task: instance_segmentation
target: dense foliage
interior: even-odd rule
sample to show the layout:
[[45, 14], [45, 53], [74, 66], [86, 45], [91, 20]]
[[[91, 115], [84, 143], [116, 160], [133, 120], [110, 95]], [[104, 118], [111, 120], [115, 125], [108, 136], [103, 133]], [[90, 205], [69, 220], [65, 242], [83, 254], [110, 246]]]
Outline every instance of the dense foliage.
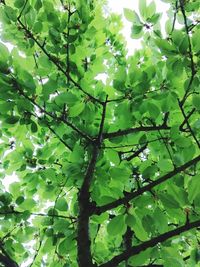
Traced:
[[[163, 14], [157, 13], [155, 3], [146, 4], [145, 0], [139, 0], [139, 14], [132, 10], [124, 9], [124, 15], [132, 24], [132, 38], [141, 38], [143, 47], [130, 56], [127, 56], [126, 44], [120, 32], [122, 25], [120, 17], [114, 14], [108, 14], [103, 0], [1, 0], [0, 9], [1, 32], [0, 61], [1, 181], [0, 202], [0, 266], [14, 267], [21, 266], [27, 261], [27, 266], [71, 267], [158, 266], [168, 267], [197, 266], [200, 260], [200, 235], [197, 230], [200, 225], [199, 161], [200, 135], [200, 86], [199, 82], [200, 64], [200, 30], [198, 13], [200, 8], [200, 1], [172, 0], [162, 0], [170, 4], [165, 34], [160, 31], [160, 19]], [[18, 180], [5, 189], [8, 175], [16, 175]], [[11, 43], [14, 47], [10, 53], [6, 47], [5, 42]]]

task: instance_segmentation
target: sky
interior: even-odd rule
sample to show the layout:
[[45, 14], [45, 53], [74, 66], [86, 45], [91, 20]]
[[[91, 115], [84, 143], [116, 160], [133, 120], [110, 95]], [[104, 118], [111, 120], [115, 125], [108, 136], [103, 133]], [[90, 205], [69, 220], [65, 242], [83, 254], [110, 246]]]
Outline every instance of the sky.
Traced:
[[[131, 26], [132, 26], [131, 22], [127, 21], [124, 16], [123, 14], [123, 10], [124, 8], [128, 8], [135, 11], [139, 14], [138, 8], [140, 0], [108, 0], [108, 5], [111, 11], [115, 13], [123, 15], [122, 16], [123, 23], [124, 25], [123, 32], [122, 32], [127, 42], [128, 54], [132, 54], [136, 48], [138, 49], [140, 45], [140, 40], [130, 38], [131, 32]], [[155, 3], [157, 8], [155, 12], [162, 13], [161, 22], [161, 29], [164, 34], [165, 24], [166, 20], [167, 22], [167, 15], [166, 11], [168, 10], [169, 6], [169, 4], [165, 3], [160, 0], [154, 0]], [[151, 0], [146, 0], [148, 4], [152, 2]]]

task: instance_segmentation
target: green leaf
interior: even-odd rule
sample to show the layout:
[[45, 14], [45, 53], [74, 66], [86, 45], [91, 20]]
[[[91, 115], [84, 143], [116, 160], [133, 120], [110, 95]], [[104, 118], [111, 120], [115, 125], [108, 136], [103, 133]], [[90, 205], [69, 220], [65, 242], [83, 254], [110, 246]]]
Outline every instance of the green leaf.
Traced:
[[63, 196], [62, 198], [59, 198], [56, 203], [55, 208], [61, 211], [67, 211], [68, 209], [68, 205], [66, 200]]
[[189, 47], [188, 37], [186, 35], [182, 40], [180, 44], [179, 49], [180, 53], [185, 54], [186, 54]]
[[68, 229], [69, 225], [70, 227], [70, 222], [60, 218], [60, 219], [55, 221], [53, 228], [55, 231], [62, 232], [63, 230], [64, 228], [67, 233]]
[[38, 129], [37, 124], [36, 123], [32, 121], [31, 125], [31, 129], [32, 133], [36, 133]]
[[160, 161], [159, 159], [158, 166], [160, 169], [160, 170], [168, 172], [173, 170], [174, 169], [173, 165], [170, 160], [166, 159], [161, 159]]
[[191, 145], [191, 140], [183, 136], [181, 136], [176, 140], [176, 144], [180, 147], [182, 148], [186, 147], [190, 147]]
[[0, 103], [0, 113], [2, 114], [6, 114], [10, 111], [12, 111], [15, 105], [13, 102], [3, 102], [5, 103]]
[[140, 37], [139, 33], [140, 34], [141, 34], [143, 29], [143, 26], [141, 25], [133, 25], [131, 29], [131, 34], [132, 38]]
[[66, 253], [72, 252], [73, 249], [75, 249], [75, 239], [74, 241], [73, 236], [69, 236], [67, 237], [59, 244], [58, 249], [58, 253], [61, 255], [66, 255]]
[[124, 8], [124, 14], [126, 19], [131, 22], [135, 24], [142, 24], [139, 17], [135, 11], [133, 10], [127, 9], [129, 8]]
[[76, 117], [80, 115], [83, 111], [85, 107], [85, 103], [81, 102], [74, 105], [74, 106], [69, 109], [69, 117]]
[[176, 53], [176, 49], [175, 46], [171, 45], [167, 40], [161, 39], [156, 39], [155, 42], [156, 44], [164, 54], [169, 55], [174, 55]]
[[108, 224], [107, 227], [107, 231], [109, 235], [113, 236], [120, 235], [124, 233], [126, 229], [124, 218], [124, 216], [123, 215], [119, 215], [117, 216], [116, 216], [112, 219], [111, 220]]
[[162, 15], [161, 13], [155, 13], [157, 14], [153, 14], [149, 19], [148, 17], [148, 22], [153, 23], [151, 24], [156, 24], [160, 19]]
[[40, 21], [38, 21], [34, 24], [33, 29], [33, 31], [36, 33], [40, 33], [42, 31], [43, 25]]
[[6, 192], [4, 193], [0, 193], [0, 202], [1, 202], [6, 206], [10, 204], [12, 200], [12, 195], [10, 193]]
[[5, 13], [10, 20], [14, 22], [18, 21], [17, 20], [17, 17], [16, 12], [12, 7], [5, 5], [7, 6], [4, 6]]
[[110, 173], [111, 177], [115, 180], [122, 182], [122, 183], [127, 181], [127, 180], [130, 176], [130, 171], [129, 169], [124, 167], [125, 168], [116, 167], [115, 168], [111, 168]]
[[23, 196], [19, 196], [16, 200], [16, 204], [19, 205], [24, 201], [24, 197]]
[[127, 215], [126, 220], [126, 224], [133, 229], [136, 236], [136, 237], [142, 241], [144, 241], [148, 239], [148, 235], [144, 229], [140, 220], [136, 215]]
[[37, 204], [35, 200], [31, 199], [25, 199], [24, 201], [19, 204], [19, 208], [25, 210], [32, 210], [36, 205]]
[[14, 2], [15, 7], [19, 8], [23, 7], [24, 3], [25, 5], [25, 0], [15, 0], [15, 4]]
[[48, 82], [43, 85], [43, 89], [42, 92], [43, 90], [43, 94], [46, 100], [47, 99], [48, 99], [50, 94], [55, 93], [55, 90], [56, 92], [58, 85], [57, 87], [57, 82], [55, 80], [51, 79], [49, 79]]
[[194, 106], [197, 110], [200, 110], [200, 96], [196, 95], [193, 95], [192, 102]]
[[181, 76], [183, 72], [184, 68], [183, 70], [183, 63], [181, 59], [180, 59], [176, 61], [175, 61], [172, 66], [172, 70], [177, 73], [178, 76]]
[[42, 8], [42, 4], [41, 0], [36, 0], [35, 5], [36, 6], [34, 6], [37, 11], [41, 8]]
[[175, 200], [173, 196], [167, 193], [162, 193], [164, 194], [159, 194], [159, 198], [160, 198], [165, 208], [166, 207], [173, 209], [178, 209], [180, 207], [179, 203]]
[[164, 264], [164, 267], [167, 267], [172, 265], [176, 267], [184, 267], [185, 265], [185, 263], [181, 257], [179, 252], [178, 252], [176, 247], [172, 248], [168, 247], [163, 247], [161, 253]]
[[192, 178], [189, 183], [188, 186], [188, 198], [191, 203], [192, 203], [195, 198], [199, 195], [199, 185], [200, 177], [197, 175], [193, 177]]
[[132, 215], [127, 215], [126, 220], [126, 224], [130, 227], [132, 227], [136, 224], [136, 220], [134, 216]]
[[172, 34], [172, 38], [174, 43], [175, 43], [175, 45], [179, 47], [183, 39], [183, 32], [181, 30], [177, 30], [175, 29]]
[[60, 255], [65, 255], [67, 246], [68, 246], [68, 239], [67, 238], [65, 239], [60, 243], [58, 247], [58, 251]]
[[8, 61], [9, 56], [9, 52], [6, 46], [2, 43], [0, 43], [0, 62], [6, 63], [7, 59]]
[[15, 124], [19, 121], [19, 117], [15, 116], [9, 116], [11, 117], [7, 117], [5, 120], [6, 123], [9, 124]]
[[153, 215], [153, 216], [155, 219], [155, 223], [157, 228], [160, 233], [163, 233], [167, 231], [168, 227], [168, 222], [167, 215], [157, 207], [154, 212]]
[[16, 253], [20, 253], [18, 254], [24, 253], [25, 250], [24, 249], [23, 245], [20, 243], [14, 243], [12, 246], [12, 247]]
[[147, 18], [151, 18], [154, 14], [155, 16], [156, 10], [156, 6], [154, 1], [152, 1], [148, 6], [146, 11], [147, 15], [146, 13]]
[[[39, 66], [43, 68], [48, 69], [48, 74], [50, 70], [51, 70], [52, 66], [52, 64], [48, 57], [45, 55], [41, 55], [38, 60], [38, 62]], [[52, 80], [54, 79], [50, 79], [50, 81]], [[41, 27], [41, 26], [42, 25], [38, 26]], [[36, 25], [37, 27], [37, 24]]]
[[82, 146], [81, 146], [77, 143], [76, 143], [73, 149], [73, 151], [70, 156], [70, 161], [74, 163], [82, 163], [84, 160], [84, 151]]
[[120, 161], [120, 159], [118, 154], [119, 153], [114, 150], [109, 149], [108, 151], [107, 149], [107, 154], [108, 158], [113, 164], [118, 165], [119, 165]]
[[55, 99], [55, 101], [57, 105], [61, 105], [66, 104], [71, 107], [72, 106], [76, 104], [78, 100], [77, 96], [70, 92], [66, 92], [59, 94]]
[[145, 20], [146, 18], [147, 8], [146, 1], [147, 0], [140, 0], [139, 3], [139, 10], [141, 15]]
[[149, 102], [147, 105], [149, 113], [151, 117], [156, 119], [160, 114], [160, 109], [156, 106], [158, 105], [153, 104], [155, 103]]

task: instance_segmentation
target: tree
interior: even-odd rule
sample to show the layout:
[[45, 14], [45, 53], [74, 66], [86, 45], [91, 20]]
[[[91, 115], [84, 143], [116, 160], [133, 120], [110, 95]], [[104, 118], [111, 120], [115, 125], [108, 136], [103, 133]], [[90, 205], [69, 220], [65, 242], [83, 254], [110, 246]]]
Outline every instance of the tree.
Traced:
[[14, 47], [10, 53], [4, 44], [0, 42], [0, 67], [1, 173], [1, 178], [5, 183], [7, 175], [17, 174], [18, 181], [11, 184], [8, 191], [2, 186], [0, 194], [0, 223], [1, 227], [0, 252], [0, 265], [8, 267], [21, 266], [23, 262], [29, 262], [29, 266], [79, 267], [150, 266], [197, 266], [200, 259], [199, 241], [200, 214], [199, 174], [200, 122], [199, 115], [200, 107], [199, 84], [200, 48], [198, 39], [200, 32], [198, 12], [200, 7], [199, 1], [169, 0], [162, 1], [170, 3], [169, 18], [166, 24], [166, 37], [160, 32], [160, 13], [156, 13], [156, 7], [153, 2], [148, 5], [145, 0], [139, 0], [139, 14], [132, 10], [124, 9], [124, 15], [132, 24], [132, 38], [142, 38], [142, 48], [128, 57], [124, 39], [119, 32], [121, 28], [121, 18], [114, 14], [105, 15], [104, 1], [94, 0], [44, 0], [1, 0], [0, 15], [2, 26], [1, 41], [13, 43]]

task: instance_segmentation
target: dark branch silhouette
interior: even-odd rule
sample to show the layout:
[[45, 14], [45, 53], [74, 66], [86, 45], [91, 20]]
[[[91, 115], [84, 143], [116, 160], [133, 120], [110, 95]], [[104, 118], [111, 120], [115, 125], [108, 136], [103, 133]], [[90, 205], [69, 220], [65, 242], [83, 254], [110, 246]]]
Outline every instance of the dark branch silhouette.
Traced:
[[106, 113], [106, 108], [107, 102], [105, 102], [103, 106], [103, 110], [102, 115], [99, 131], [98, 137], [96, 141], [93, 145], [93, 150], [91, 159], [88, 165], [88, 166], [84, 179], [83, 183], [79, 192], [78, 199], [79, 206], [78, 227], [77, 243], [78, 249], [78, 262], [80, 267], [84, 267], [86, 266], [91, 267], [95, 265], [92, 262], [92, 258], [90, 246], [91, 244], [89, 233], [89, 229], [90, 207], [90, 184], [93, 177], [94, 172], [97, 159], [100, 149], [102, 141], [102, 136], [105, 119]]
[[179, 173], [194, 165], [195, 164], [200, 161], [200, 155], [198, 156], [184, 164], [176, 168], [172, 171], [168, 173], [154, 181], [145, 186], [142, 187], [136, 191], [129, 193], [127, 193], [125, 197], [122, 198], [105, 205], [100, 207], [96, 207], [93, 211], [92, 213], [95, 214], [100, 214], [108, 210], [110, 210], [119, 206], [127, 203], [131, 200], [141, 195], [145, 192], [147, 192], [149, 191], [156, 186], [166, 181], [174, 176]]
[[199, 149], [200, 147], [200, 143], [195, 134], [193, 130], [190, 125], [189, 120], [189, 119], [186, 115], [184, 110], [179, 100], [178, 99], [179, 106], [181, 110], [182, 114], [184, 118], [185, 124], [186, 122], [187, 127], [189, 130], [192, 136], [198, 147]]
[[156, 246], [156, 245], [165, 241], [173, 237], [181, 234], [184, 232], [189, 230], [200, 226], [200, 220], [196, 220], [198, 221], [190, 222], [184, 225], [173, 230], [167, 232], [150, 240], [146, 241], [141, 244], [137, 246], [133, 246], [130, 250], [127, 250], [116, 256], [106, 263], [99, 265], [99, 267], [116, 267], [119, 265], [118, 264], [132, 256], [136, 255], [143, 251], [144, 251], [149, 248]]
[[137, 150], [133, 152], [133, 154], [129, 156], [124, 158], [123, 160], [131, 161], [133, 159], [138, 156], [139, 156], [139, 154], [143, 152], [147, 147], [147, 144], [143, 146]]
[[161, 130], [169, 130], [170, 128], [170, 127], [164, 124], [163, 125], [155, 126], [143, 126], [127, 129], [123, 130], [119, 130], [115, 132], [105, 133], [104, 132], [103, 137], [104, 139], [117, 137], [127, 135], [132, 133], [141, 132], [147, 132]]
[[183, 16], [185, 29], [187, 35], [189, 50], [190, 63], [191, 75], [188, 85], [182, 100], [180, 101], [180, 105], [183, 106], [188, 96], [188, 94], [191, 88], [196, 72], [193, 56], [192, 46], [190, 38], [189, 27], [188, 28], [187, 18], [184, 6], [184, 2], [183, 0], [179, 0], [180, 8]]
[[1, 245], [0, 243], [0, 263], [4, 264], [3, 265], [3, 266], [8, 267], [19, 267], [19, 266], [10, 256], [5, 250], [2, 243]]

